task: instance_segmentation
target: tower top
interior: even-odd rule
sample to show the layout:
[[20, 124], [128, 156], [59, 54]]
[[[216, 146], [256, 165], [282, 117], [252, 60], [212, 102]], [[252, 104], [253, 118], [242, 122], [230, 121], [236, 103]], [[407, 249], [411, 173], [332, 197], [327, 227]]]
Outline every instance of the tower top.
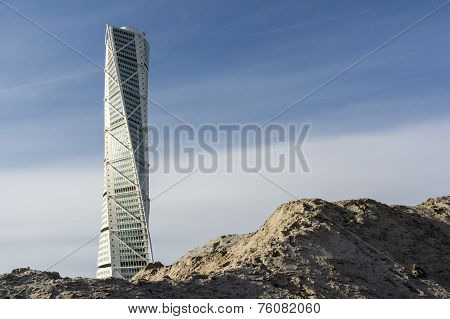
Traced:
[[120, 29], [128, 31], [135, 33], [138, 33], [139, 32], [137, 28], [130, 26], [123, 26], [121, 27], [120, 28]]

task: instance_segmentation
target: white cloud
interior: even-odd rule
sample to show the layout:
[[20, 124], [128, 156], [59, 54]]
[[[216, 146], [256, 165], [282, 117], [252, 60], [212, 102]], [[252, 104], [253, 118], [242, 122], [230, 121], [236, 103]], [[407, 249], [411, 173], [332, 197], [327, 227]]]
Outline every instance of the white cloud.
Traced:
[[[314, 138], [314, 130], [304, 149], [312, 170], [310, 174], [267, 174], [269, 178], [299, 197], [319, 197], [328, 200], [368, 197], [389, 203], [415, 204], [431, 196], [448, 195], [448, 181], [450, 177], [450, 120], [435, 122], [390, 131], [333, 137]], [[17, 267], [29, 266], [43, 269], [85, 242], [97, 232], [100, 218], [102, 183], [102, 166], [98, 159], [56, 166], [35, 167], [23, 170], [0, 171], [0, 192], [2, 199], [2, 222], [0, 228], [0, 252], [3, 257], [0, 272], [5, 272]], [[152, 203], [151, 220], [152, 239], [156, 258], [167, 264], [210, 238], [224, 234], [252, 231], [261, 224], [277, 206], [286, 201], [291, 200], [290, 196], [266, 181], [258, 174], [246, 174], [239, 171], [229, 175], [221, 171], [214, 174], [196, 173], [157, 199]], [[92, 276], [95, 272], [97, 242], [96, 240], [54, 268], [64, 275], [79, 275]], [[151, 178], [151, 189], [153, 197], [185, 175], [156, 173]]]

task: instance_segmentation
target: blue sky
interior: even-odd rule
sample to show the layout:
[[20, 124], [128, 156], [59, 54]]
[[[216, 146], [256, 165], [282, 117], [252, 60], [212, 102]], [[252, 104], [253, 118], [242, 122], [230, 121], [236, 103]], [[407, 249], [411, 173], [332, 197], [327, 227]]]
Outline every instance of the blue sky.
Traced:
[[[23, 14], [44, 27], [100, 65], [104, 63], [104, 25], [132, 25], [147, 32], [151, 48], [150, 63], [150, 97], [188, 123], [259, 123], [263, 122], [444, 2], [442, 1], [335, 1], [327, 0], [269, 1], [16, 1], [6, 1]], [[419, 202], [427, 197], [448, 194], [449, 167], [443, 163], [449, 160], [450, 87], [450, 6], [448, 6], [279, 118], [278, 123], [313, 123], [310, 161], [314, 172], [308, 177], [314, 185], [303, 187], [304, 195], [332, 199], [358, 196], [403, 203]], [[29, 185], [37, 195], [31, 207], [39, 206], [49, 219], [63, 213], [61, 224], [80, 212], [72, 206], [61, 208], [51, 206], [66, 188], [87, 200], [78, 221], [82, 230], [87, 223], [94, 233], [99, 221], [103, 148], [103, 72], [1, 4], [0, 17], [2, 44], [0, 54], [0, 178], [10, 181], [18, 187], [6, 189], [13, 198], [21, 199], [23, 185]], [[167, 262], [211, 236], [226, 232], [248, 231], [258, 225], [251, 219], [257, 215], [261, 222], [274, 207], [289, 198], [276, 195], [259, 206], [248, 206], [243, 198], [228, 209], [238, 211], [241, 206], [249, 211], [248, 223], [236, 227], [234, 221], [223, 221], [223, 228], [208, 227], [215, 233], [193, 227], [193, 232], [204, 234], [182, 242], [161, 231], [170, 220], [157, 220], [154, 226], [161, 259]], [[360, 168], [361, 154], [368, 154], [386, 166], [390, 157], [398, 168], [391, 170], [385, 181], [374, 175], [373, 187], [368, 181], [363, 188], [357, 178], [374, 169], [372, 161]], [[95, 259], [96, 242], [85, 258], [77, 261], [77, 268], [67, 264], [60, 270], [68, 274], [90, 274], [91, 258]], [[32, 265], [41, 267], [89, 236], [89, 231], [69, 238], [66, 247]], [[338, 179], [331, 179], [333, 164], [343, 160], [335, 169], [347, 169], [350, 187], [344, 193]], [[150, 105], [150, 123], [154, 125], [175, 124], [175, 120]], [[153, 189], [162, 189], [177, 176], [155, 176], [152, 180]], [[16, 207], [4, 195], [15, 216], [33, 214], [28, 208]], [[332, 141], [339, 144], [346, 153], [326, 153]], [[368, 150], [364, 140], [383, 141], [387, 143]], [[161, 200], [159, 212], [178, 210]], [[230, 186], [224, 177], [218, 177], [219, 189], [226, 190]], [[6, 267], [23, 266], [18, 258]], [[11, 228], [22, 220], [9, 217]], [[347, 145], [348, 140], [357, 141], [353, 150]], [[81, 190], [88, 179], [93, 187]], [[174, 192], [171, 199], [187, 195]], [[38, 189], [41, 181], [48, 191]], [[296, 184], [291, 180], [285, 180], [293, 188]], [[167, 212], [169, 218], [180, 218]], [[426, 150], [428, 157], [417, 151]], [[199, 210], [193, 203], [192, 212]]]
[[[277, 3], [270, 1], [197, 1], [73, 2], [36, 2], [14, 1], [13, 6], [102, 66], [104, 57], [104, 28], [106, 23], [116, 25], [131, 24], [148, 33], [151, 46], [150, 97], [187, 122], [197, 124], [207, 122], [259, 123], [264, 121], [437, 6], [442, 1], [284, 1]], [[15, 127], [22, 144], [16, 151], [20, 153], [32, 151], [36, 159], [49, 160], [46, 155], [57, 144], [61, 155], [74, 152], [101, 154], [102, 130], [98, 124], [102, 119], [103, 75], [92, 65], [23, 19], [2, 6], [0, 12], [3, 27], [2, 38], [4, 50], [0, 52], [0, 102], [3, 107], [0, 116], [0, 130], [9, 132]], [[278, 122], [299, 121], [314, 123], [314, 134], [335, 134], [358, 130], [376, 130], [450, 116], [448, 85], [450, 81], [450, 54], [448, 9], [444, 9], [312, 97], [279, 118]], [[172, 119], [154, 107], [150, 114], [152, 124], [172, 123]], [[12, 165], [18, 162], [18, 155], [9, 153], [0, 157], [0, 165]], [[40, 145], [27, 145], [25, 133], [47, 141]], [[67, 79], [23, 88], [19, 87], [61, 78]]]

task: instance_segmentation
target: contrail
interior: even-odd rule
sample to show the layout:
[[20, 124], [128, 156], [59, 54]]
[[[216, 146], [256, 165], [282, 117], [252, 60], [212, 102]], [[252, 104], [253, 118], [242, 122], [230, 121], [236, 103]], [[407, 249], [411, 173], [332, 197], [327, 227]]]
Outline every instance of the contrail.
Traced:
[[44, 80], [20, 85], [13, 87], [8, 88], [0, 89], [0, 94], [27, 88], [44, 85], [57, 82], [64, 81], [75, 78], [86, 76], [91, 74], [100, 72], [100, 70], [94, 70], [92, 71], [75, 74], [63, 77]]
[[[342, 15], [316, 19], [305, 21], [295, 24], [283, 27], [276, 28], [269, 30], [243, 35], [242, 38], [245, 38], [258, 36], [290, 30], [294, 29], [313, 24], [326, 22], [348, 18], [358, 16], [369, 14], [378, 11], [383, 10], [387, 8], [392, 8], [389, 6], [377, 8], [374, 9], [348, 13]], [[408, 1], [404, 1], [398, 4], [400, 7]]]

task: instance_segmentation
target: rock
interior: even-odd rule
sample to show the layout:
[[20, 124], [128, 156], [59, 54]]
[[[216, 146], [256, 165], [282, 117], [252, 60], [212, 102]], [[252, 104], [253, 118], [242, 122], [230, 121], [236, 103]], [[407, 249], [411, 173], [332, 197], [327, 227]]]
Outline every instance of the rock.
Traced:
[[158, 272], [159, 269], [164, 267], [164, 265], [160, 262], [153, 262], [155, 263], [150, 263], [142, 269], [141, 268], [140, 272], [151, 273], [153, 274]]
[[191, 251], [171, 265], [165, 266], [157, 262], [144, 267], [130, 282], [115, 278], [103, 280], [85, 278], [62, 278], [56, 273], [21, 268], [0, 276], [0, 298], [7, 298], [450, 298], [450, 224], [450, 196], [430, 199], [416, 206], [385, 205], [370, 199], [346, 200], [332, 203], [319, 199], [303, 199], [282, 204], [254, 233], [218, 237]]
[[426, 273], [424, 269], [415, 264], [413, 265], [412, 265], [410, 273], [415, 278], [427, 278]]

